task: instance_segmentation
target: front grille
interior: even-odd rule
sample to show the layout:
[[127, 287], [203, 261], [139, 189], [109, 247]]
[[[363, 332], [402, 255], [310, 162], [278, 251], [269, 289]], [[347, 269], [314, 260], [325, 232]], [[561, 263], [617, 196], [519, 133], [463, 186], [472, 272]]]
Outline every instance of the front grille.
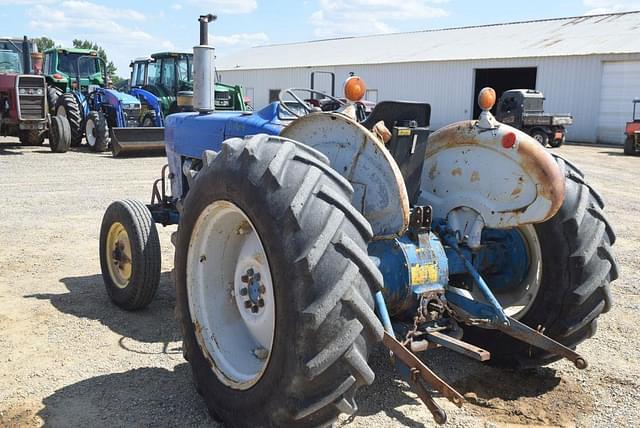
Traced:
[[45, 95], [46, 91], [44, 78], [39, 76], [19, 76], [17, 81], [18, 99], [18, 105], [19, 119], [24, 120], [41, 120], [45, 119]]
[[125, 127], [135, 127], [139, 126], [140, 115], [141, 113], [141, 109], [139, 106], [134, 108], [124, 108], [123, 110], [125, 122]]
[[232, 102], [230, 93], [229, 92], [219, 91], [215, 91], [214, 98], [214, 102], [216, 107], [231, 107]]

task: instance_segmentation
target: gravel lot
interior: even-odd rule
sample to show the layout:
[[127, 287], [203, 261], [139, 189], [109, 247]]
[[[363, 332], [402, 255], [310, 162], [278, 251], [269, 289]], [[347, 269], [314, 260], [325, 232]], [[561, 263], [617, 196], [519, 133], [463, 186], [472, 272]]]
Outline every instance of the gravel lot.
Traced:
[[[173, 315], [175, 297], [169, 275], [172, 265], [171, 227], [159, 230], [163, 249], [163, 274], [159, 294], [147, 310], [127, 314], [109, 303], [101, 278], [98, 256], [98, 232], [103, 211], [113, 199], [131, 197], [148, 201], [152, 184], [165, 160], [161, 157], [124, 159], [81, 151], [53, 155], [47, 146], [24, 148], [11, 139], [0, 139], [0, 190], [5, 202], [0, 209], [0, 354], [0, 426], [215, 426], [193, 386], [189, 367], [182, 358], [179, 329]], [[589, 369], [579, 372], [569, 363], [559, 362], [531, 373], [500, 372], [443, 349], [423, 354], [423, 359], [461, 391], [472, 398], [461, 410], [438, 398], [449, 415], [449, 426], [484, 427], [524, 425], [555, 426], [636, 426], [640, 418], [640, 232], [640, 199], [638, 185], [640, 158], [623, 157], [621, 149], [575, 146], [566, 146], [558, 150], [580, 166], [608, 203], [607, 212], [619, 236], [615, 248], [620, 265], [621, 277], [614, 285], [615, 308], [600, 319], [598, 334], [579, 348], [590, 363]], [[393, 370], [380, 349], [371, 357], [377, 376], [374, 385], [360, 392], [358, 417], [351, 421], [343, 418], [339, 423], [352, 427], [407, 426], [433, 426], [430, 414]]]

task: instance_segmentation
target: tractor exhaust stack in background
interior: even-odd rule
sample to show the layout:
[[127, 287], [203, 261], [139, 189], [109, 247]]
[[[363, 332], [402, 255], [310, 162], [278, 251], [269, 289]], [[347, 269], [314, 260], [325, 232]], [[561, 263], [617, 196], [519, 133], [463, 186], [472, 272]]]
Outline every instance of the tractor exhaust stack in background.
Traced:
[[203, 114], [207, 114], [215, 111], [215, 69], [214, 65], [215, 57], [215, 51], [214, 47], [208, 45], [208, 23], [216, 20], [218, 16], [211, 14], [199, 16], [200, 30], [200, 44], [193, 48], [194, 53], [193, 72], [193, 95], [194, 109]]

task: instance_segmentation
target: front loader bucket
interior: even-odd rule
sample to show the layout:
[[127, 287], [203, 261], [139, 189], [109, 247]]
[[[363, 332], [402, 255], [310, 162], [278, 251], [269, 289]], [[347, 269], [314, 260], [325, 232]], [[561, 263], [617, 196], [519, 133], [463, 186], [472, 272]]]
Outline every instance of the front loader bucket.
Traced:
[[114, 157], [131, 154], [151, 153], [164, 154], [164, 127], [127, 127], [125, 128], [111, 128], [111, 141], [112, 153]]

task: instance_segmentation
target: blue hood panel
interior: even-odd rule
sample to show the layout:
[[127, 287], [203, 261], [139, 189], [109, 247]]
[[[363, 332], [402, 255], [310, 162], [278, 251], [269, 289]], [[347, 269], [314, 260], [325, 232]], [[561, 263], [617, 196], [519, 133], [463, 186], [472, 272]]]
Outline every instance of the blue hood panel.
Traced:
[[235, 137], [243, 137], [263, 133], [273, 135], [279, 135], [284, 126], [277, 118], [277, 103], [273, 103], [260, 111], [249, 114], [245, 112], [232, 112], [224, 111], [203, 115], [196, 113], [177, 113], [166, 117], [165, 124], [165, 142], [168, 154], [173, 153], [180, 156], [196, 158], [201, 158], [204, 151], [209, 150], [219, 151], [224, 140]]
[[140, 102], [136, 97], [126, 93], [117, 91], [110, 89], [105, 89], [105, 92], [110, 95], [109, 96], [114, 98], [124, 104], [140, 104]]

